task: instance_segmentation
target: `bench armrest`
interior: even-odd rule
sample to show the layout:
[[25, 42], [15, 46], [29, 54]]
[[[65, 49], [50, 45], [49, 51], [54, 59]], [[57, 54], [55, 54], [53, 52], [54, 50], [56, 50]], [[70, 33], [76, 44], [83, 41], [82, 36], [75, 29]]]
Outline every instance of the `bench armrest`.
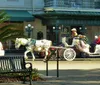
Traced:
[[26, 64], [25, 62], [25, 67], [28, 68], [30, 68], [32, 71], [32, 63], [27, 62]]

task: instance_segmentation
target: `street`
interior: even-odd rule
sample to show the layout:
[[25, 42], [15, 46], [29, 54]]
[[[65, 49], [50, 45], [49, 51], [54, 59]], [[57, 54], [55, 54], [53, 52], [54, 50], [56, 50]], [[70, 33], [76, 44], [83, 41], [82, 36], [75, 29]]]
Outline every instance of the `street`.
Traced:
[[[67, 61], [59, 61], [59, 76], [65, 76], [63, 77], [69, 76], [80, 75], [84, 76], [84, 74], [88, 75], [92, 74], [90, 75], [94, 75], [98, 73], [100, 74], [100, 70], [99, 72], [100, 68], [100, 61], [94, 61], [96, 60], [92, 61], [69, 61], [71, 62]], [[41, 73], [45, 75], [46, 73], [46, 63], [45, 63], [42, 61], [29, 61], [33, 64], [33, 68], [37, 68], [39, 71]], [[51, 76], [56, 76], [57, 72], [57, 61], [49, 61], [48, 64], [48, 71], [49, 69], [48, 75]]]
[[92, 60], [88, 60], [82, 61], [77, 60], [79, 61], [74, 61], [68, 62], [70, 61], [59, 61], [59, 77], [57, 77], [57, 62], [55, 61], [49, 61], [48, 63], [48, 67], [49, 71], [48, 72], [48, 76], [46, 76], [46, 63], [45, 63], [42, 61], [29, 61], [33, 64], [33, 68], [37, 68], [39, 71], [40, 75], [46, 79], [46, 81], [34, 81], [33, 84], [36, 85], [41, 85], [42, 82], [43, 84], [44, 85], [100, 85], [100, 62], [99, 60], [95, 60], [96, 59]]
[[[45, 84], [43, 85], [49, 84], [47, 85], [51, 85], [50, 83], [52, 83], [52, 85], [96, 85], [100, 85], [100, 61], [95, 61], [95, 60], [93, 61], [70, 61], [72, 62], [64, 61], [60, 61], [59, 64], [59, 77], [57, 77], [57, 62], [55, 61], [49, 61], [48, 64], [48, 69], [49, 69], [48, 73], [48, 77], [46, 77], [46, 79], [48, 78], [48, 81], [43, 83]], [[33, 65], [33, 68], [37, 68], [39, 71], [39, 73], [45, 76], [46, 76], [46, 63], [45, 63], [42, 61], [33, 61], [33, 62], [31, 61]], [[34, 84], [36, 83], [35, 81]], [[39, 81], [38, 84], [40, 83]]]

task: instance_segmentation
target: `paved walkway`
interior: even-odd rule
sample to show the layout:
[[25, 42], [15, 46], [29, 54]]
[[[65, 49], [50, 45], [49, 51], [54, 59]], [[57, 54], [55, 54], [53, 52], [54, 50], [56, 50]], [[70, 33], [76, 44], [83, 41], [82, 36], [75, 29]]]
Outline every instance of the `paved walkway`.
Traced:
[[[32, 85], [100, 85], [100, 76], [98, 75], [93, 76], [95, 75], [88, 76], [90, 75], [80, 75], [82, 76], [77, 75], [79, 76], [75, 76], [61, 77], [58, 78], [54, 77], [49, 77], [45, 79], [47, 80], [43, 81], [33, 81]], [[21, 84], [21, 82], [17, 82], [13, 83], [0, 83], [0, 85], [30, 85], [28, 83], [26, 84]]]
[[[46, 80], [44, 81], [33, 81], [32, 84], [35, 85], [100, 85], [100, 61], [75, 61], [69, 62], [61, 61], [60, 63], [60, 67], [59, 76], [57, 79], [56, 74], [56, 62], [50, 61], [49, 64], [49, 72], [48, 76], [44, 75], [46, 74], [45, 71], [45, 63], [44, 63], [41, 61], [37, 61], [35, 62], [31, 62], [33, 63], [33, 67], [35, 67], [36, 66], [39, 70], [40, 75]], [[30, 83], [25, 84], [21, 84], [21, 82], [17, 82], [13, 83], [0, 83], [0, 85], [27, 85]]]

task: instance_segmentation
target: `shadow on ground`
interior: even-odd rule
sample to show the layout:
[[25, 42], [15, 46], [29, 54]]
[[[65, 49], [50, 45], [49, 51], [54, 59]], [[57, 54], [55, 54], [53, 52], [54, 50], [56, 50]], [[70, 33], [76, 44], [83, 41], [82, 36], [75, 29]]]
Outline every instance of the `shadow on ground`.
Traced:
[[[75, 70], [71, 69], [73, 70], [69, 69], [71, 70], [60, 70], [59, 73], [59, 77], [57, 77], [57, 73], [56, 70], [49, 70], [48, 74], [48, 78], [47, 76], [45, 77], [48, 81], [43, 82], [46, 83], [44, 85], [47, 83], [53, 83], [48, 85], [100, 85], [100, 69], [85, 70]], [[45, 75], [45, 71], [40, 71], [41, 74]]]
[[[47, 79], [43, 81], [34, 81], [33, 80], [32, 85], [100, 85], [100, 69], [85, 70], [75, 70], [71, 69], [69, 70], [60, 70], [59, 73], [59, 77], [56, 77], [56, 70], [49, 70], [48, 75], [49, 76], [45, 76], [46, 72], [43, 70], [39, 70], [39, 72], [43, 78]], [[13, 83], [15, 82], [11, 83], [0, 83], [0, 85], [29, 85], [29, 83], [23, 84], [20, 82]]]

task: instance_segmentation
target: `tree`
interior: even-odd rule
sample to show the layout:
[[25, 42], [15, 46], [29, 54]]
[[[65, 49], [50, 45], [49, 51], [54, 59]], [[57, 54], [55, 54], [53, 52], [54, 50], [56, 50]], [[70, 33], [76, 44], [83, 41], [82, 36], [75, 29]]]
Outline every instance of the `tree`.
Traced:
[[10, 23], [3, 25], [3, 23], [8, 21], [10, 19], [10, 15], [9, 17], [5, 11], [1, 11], [0, 14], [0, 41], [3, 42], [7, 41], [8, 40], [15, 40], [15, 38], [20, 37], [27, 37], [24, 35], [24, 31], [22, 30], [17, 29], [16, 25], [10, 24]]

